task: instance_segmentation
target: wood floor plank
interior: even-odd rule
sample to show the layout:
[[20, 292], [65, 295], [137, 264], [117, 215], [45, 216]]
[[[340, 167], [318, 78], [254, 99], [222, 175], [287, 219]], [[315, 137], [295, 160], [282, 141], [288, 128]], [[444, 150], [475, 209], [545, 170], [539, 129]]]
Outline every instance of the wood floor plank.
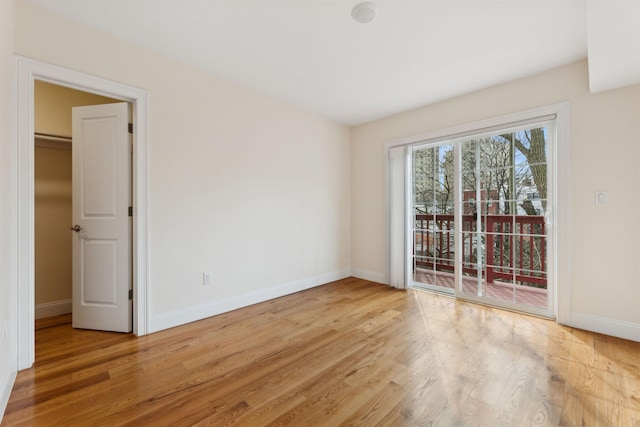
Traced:
[[374, 426], [388, 422], [386, 419], [390, 412], [393, 412], [394, 408], [406, 395], [406, 390], [401, 386], [393, 382], [380, 384], [380, 387], [376, 387], [376, 392], [369, 398], [360, 404], [356, 404], [356, 410], [351, 412], [348, 417], [339, 423], [343, 426]]
[[36, 426], [279, 426], [492, 426], [615, 425], [640, 427], [640, 344], [562, 326], [544, 319], [463, 302], [446, 296], [413, 290], [403, 291], [359, 279], [350, 278], [136, 339], [133, 335], [71, 329], [70, 315], [36, 321], [36, 362], [33, 368], [19, 372], [1, 426], [31, 425]]

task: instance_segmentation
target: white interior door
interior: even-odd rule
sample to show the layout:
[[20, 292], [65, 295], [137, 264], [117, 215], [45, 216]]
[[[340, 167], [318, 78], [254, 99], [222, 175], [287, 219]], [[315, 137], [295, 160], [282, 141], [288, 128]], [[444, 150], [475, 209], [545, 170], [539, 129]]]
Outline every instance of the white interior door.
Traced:
[[132, 332], [132, 302], [129, 297], [131, 286], [131, 224], [129, 209], [131, 197], [130, 172], [130, 149], [128, 127], [128, 103], [111, 104], [73, 108], [73, 138], [72, 149], [73, 171], [73, 287], [73, 327], [77, 328], [124, 332]]

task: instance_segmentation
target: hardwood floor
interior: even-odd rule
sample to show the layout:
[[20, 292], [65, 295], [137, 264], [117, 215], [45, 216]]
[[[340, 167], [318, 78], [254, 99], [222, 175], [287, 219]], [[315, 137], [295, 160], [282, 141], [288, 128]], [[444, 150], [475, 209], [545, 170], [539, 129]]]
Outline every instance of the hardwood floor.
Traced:
[[556, 325], [552, 321], [462, 302], [444, 296], [411, 290], [402, 291], [352, 278], [140, 338], [129, 335], [71, 329], [68, 317], [39, 322], [36, 334], [36, 365], [19, 373], [1, 425], [84, 426], [134, 425], [139, 426], [191, 425], [296, 426], [380, 425], [387, 426], [518, 426], [533, 425], [640, 426], [640, 344]]

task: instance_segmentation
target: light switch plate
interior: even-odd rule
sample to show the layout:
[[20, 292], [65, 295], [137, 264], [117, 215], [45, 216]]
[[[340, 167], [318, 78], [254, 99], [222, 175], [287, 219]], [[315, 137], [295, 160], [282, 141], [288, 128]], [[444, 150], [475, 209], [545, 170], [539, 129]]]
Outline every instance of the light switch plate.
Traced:
[[214, 285], [213, 284], [213, 277], [212, 272], [204, 272], [203, 275], [203, 285], [208, 286]]
[[599, 206], [606, 205], [608, 201], [608, 192], [604, 191], [596, 191], [595, 194], [595, 202], [596, 206]]

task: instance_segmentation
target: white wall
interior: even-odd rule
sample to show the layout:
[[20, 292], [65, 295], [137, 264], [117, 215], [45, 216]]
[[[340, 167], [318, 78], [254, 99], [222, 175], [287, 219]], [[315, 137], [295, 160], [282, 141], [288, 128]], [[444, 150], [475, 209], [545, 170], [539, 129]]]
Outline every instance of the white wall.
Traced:
[[0, 4], [0, 420], [4, 411], [17, 369], [17, 332], [16, 253], [17, 237], [15, 223], [17, 219], [15, 214], [16, 200], [16, 166], [11, 160], [15, 158], [15, 129], [14, 125], [15, 113], [15, 90], [13, 52], [14, 0], [2, 0]]
[[[565, 101], [570, 103], [570, 163], [559, 168], [569, 167], [569, 257], [558, 261], [569, 268], [569, 283], [558, 283], [561, 289], [570, 288], [570, 306], [566, 307], [572, 325], [640, 340], [640, 222], [637, 214], [640, 210], [640, 171], [638, 160], [640, 153], [640, 85], [593, 95], [589, 93], [586, 60], [534, 76], [508, 83], [352, 128], [352, 267], [354, 274], [383, 280], [385, 271], [384, 212], [384, 142], [398, 138], [446, 128]], [[609, 204], [603, 207], [595, 207], [594, 191], [609, 190]]]
[[[318, 116], [219, 79], [209, 73], [181, 64], [98, 31], [59, 17], [26, 2], [18, 2], [14, 51], [18, 54], [145, 89], [149, 96], [149, 150], [150, 330], [157, 330], [243, 304], [304, 288], [349, 275], [350, 228], [350, 133], [348, 128]], [[203, 271], [213, 271], [214, 286], [202, 286]]]

